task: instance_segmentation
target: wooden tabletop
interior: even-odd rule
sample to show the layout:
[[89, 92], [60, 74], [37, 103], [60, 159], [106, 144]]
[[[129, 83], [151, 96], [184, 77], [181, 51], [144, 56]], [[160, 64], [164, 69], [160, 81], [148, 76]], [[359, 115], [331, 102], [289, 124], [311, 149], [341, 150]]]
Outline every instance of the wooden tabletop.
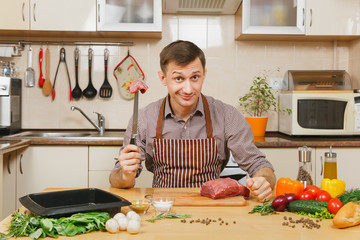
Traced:
[[[301, 239], [324, 239], [328, 240], [332, 239], [336, 240], [343, 239], [359, 239], [360, 233], [360, 226], [344, 229], [337, 229], [332, 224], [332, 220], [324, 220], [316, 222], [316, 219], [310, 219], [320, 225], [320, 228], [307, 229], [302, 227], [302, 224], [290, 223], [290, 225], [296, 227], [283, 226], [283, 222], [290, 222], [284, 218], [297, 220], [304, 216], [297, 215], [287, 212], [282, 212], [275, 215], [263, 216], [248, 213], [255, 205], [260, 204], [254, 199], [250, 198], [247, 202], [247, 205], [242, 207], [221, 207], [217, 206], [209, 207], [204, 206], [200, 207], [196, 206], [175, 206], [170, 210], [179, 214], [191, 214], [192, 218], [186, 219], [185, 223], [177, 219], [160, 220], [153, 223], [145, 221], [156, 214], [154, 208], [150, 207], [148, 213], [142, 216], [141, 228], [139, 233], [135, 235], [131, 235], [125, 231], [115, 234], [111, 234], [107, 232], [93, 232], [86, 234], [70, 237], [74, 240], [109, 239], [145, 239], [150, 240], [154, 239], [158, 240], [181, 239], [243, 239], [284, 239], [288, 240]], [[134, 189], [117, 189], [111, 188], [106, 190], [130, 200], [135, 199], [143, 199], [145, 195], [153, 193], [153, 189], [136, 188]], [[10, 223], [10, 215], [0, 223], [0, 232], [6, 231], [7, 227], [3, 224]], [[206, 218], [217, 221], [207, 225], [203, 223], [195, 221], [199, 219], [201, 221]], [[129, 207], [125, 207], [120, 210], [124, 213], [129, 211]], [[47, 189], [47, 191], [61, 190], [63, 189]], [[219, 217], [225, 222], [220, 225]], [[66, 237], [59, 237], [59, 239], [70, 239]], [[190, 223], [191, 219], [195, 222]]]

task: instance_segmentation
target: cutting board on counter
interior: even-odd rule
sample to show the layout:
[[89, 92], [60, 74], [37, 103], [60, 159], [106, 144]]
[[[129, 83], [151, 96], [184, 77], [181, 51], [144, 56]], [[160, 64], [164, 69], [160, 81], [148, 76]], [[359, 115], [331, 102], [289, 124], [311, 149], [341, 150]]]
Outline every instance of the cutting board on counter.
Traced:
[[152, 195], [153, 199], [159, 197], [170, 197], [175, 198], [174, 206], [246, 206], [246, 199], [242, 196], [238, 196], [220, 199], [213, 199], [205, 197], [200, 195], [200, 188], [155, 188]]

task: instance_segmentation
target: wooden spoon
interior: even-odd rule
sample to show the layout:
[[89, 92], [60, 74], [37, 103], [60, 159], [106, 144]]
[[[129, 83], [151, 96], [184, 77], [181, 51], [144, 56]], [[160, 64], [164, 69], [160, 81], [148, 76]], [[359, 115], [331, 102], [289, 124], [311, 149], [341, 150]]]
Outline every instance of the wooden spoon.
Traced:
[[50, 52], [48, 48], [47, 47], [45, 56], [46, 66], [46, 74], [45, 79], [42, 90], [43, 90], [44, 95], [49, 96], [52, 91], [52, 85], [50, 79]]

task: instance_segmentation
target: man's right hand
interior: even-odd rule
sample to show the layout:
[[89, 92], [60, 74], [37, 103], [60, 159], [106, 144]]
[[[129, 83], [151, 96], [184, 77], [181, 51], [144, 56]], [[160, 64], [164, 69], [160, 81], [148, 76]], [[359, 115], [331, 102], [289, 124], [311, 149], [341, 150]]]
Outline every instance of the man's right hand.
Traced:
[[121, 168], [121, 172], [123, 176], [124, 180], [127, 179], [134, 179], [136, 175], [138, 169], [140, 165], [140, 157], [141, 159], [140, 149], [137, 145], [128, 144], [125, 148], [121, 150], [120, 155], [118, 158]]
[[129, 144], [122, 149], [118, 158], [118, 161], [121, 167], [119, 170], [113, 171], [110, 175], [110, 182], [112, 187], [121, 188], [132, 188], [135, 184], [135, 179], [140, 163], [141, 154], [140, 153], [140, 148], [135, 145]]

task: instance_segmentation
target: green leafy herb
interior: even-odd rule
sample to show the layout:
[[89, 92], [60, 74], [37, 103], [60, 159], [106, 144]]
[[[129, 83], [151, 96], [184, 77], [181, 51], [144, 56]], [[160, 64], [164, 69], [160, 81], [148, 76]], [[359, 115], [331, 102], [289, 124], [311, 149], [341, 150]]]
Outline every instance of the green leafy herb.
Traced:
[[260, 213], [262, 216], [270, 214], [275, 214], [277, 213], [272, 206], [272, 201], [263, 201], [265, 202], [261, 205], [257, 205], [248, 213], [251, 214], [256, 213]]
[[192, 216], [188, 214], [184, 214], [168, 213], [161, 213], [157, 215], [150, 219], [146, 220], [146, 221], [154, 223], [156, 220], [171, 219], [176, 219], [189, 218]]
[[303, 212], [293, 212], [293, 213], [301, 215], [303, 215], [313, 218], [327, 219], [331, 219], [334, 218], [335, 215], [330, 213], [327, 209], [325, 209], [321, 212], [315, 212], [314, 214]]
[[50, 218], [44, 218], [36, 215], [32, 216], [28, 215], [26, 211], [23, 214], [17, 211], [13, 213], [8, 232], [8, 234], [0, 233], [0, 239], [7, 239], [13, 237], [21, 237], [28, 236], [34, 239], [49, 237], [58, 238], [59, 235], [72, 236], [98, 230], [106, 231], [105, 225], [107, 220], [111, 218], [108, 212], [99, 212], [81, 213], [75, 214], [69, 217], [63, 217], [58, 219]]
[[344, 205], [349, 202], [353, 201], [354, 202], [358, 202], [360, 199], [360, 189], [352, 189], [349, 191], [347, 191], [341, 195], [337, 197]]

